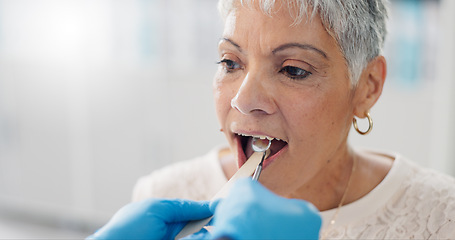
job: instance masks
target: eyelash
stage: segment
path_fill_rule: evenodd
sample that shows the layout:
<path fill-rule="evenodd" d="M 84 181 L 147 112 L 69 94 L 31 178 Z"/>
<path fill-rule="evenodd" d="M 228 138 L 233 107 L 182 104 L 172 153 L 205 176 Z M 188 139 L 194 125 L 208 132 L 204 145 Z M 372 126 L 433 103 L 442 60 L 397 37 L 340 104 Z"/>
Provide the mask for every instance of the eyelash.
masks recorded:
<path fill-rule="evenodd" d="M 237 69 L 240 69 L 240 65 L 234 61 L 227 59 L 223 59 L 216 63 L 222 66 L 225 70 L 225 71 L 229 73 L 233 72 Z M 233 65 L 236 65 L 236 67 L 231 66 Z"/>
<path fill-rule="evenodd" d="M 301 68 L 296 67 L 292 66 L 286 66 L 282 68 L 279 72 L 283 74 L 287 77 L 293 80 L 302 80 L 310 76 L 312 73 L 308 71 Z M 290 71 L 297 71 L 300 73 L 296 74 L 290 73 Z"/>
<path fill-rule="evenodd" d="M 302 80 L 310 76 L 312 73 L 308 71 L 298 67 L 290 66 L 285 66 L 279 70 L 279 73 L 281 73 L 287 77 L 293 80 Z M 236 62 L 229 59 L 223 59 L 216 63 L 222 65 L 225 70 L 227 73 L 231 73 L 235 71 L 236 70 L 241 68 L 239 64 Z M 298 72 L 296 75 L 295 71 L 297 71 Z M 291 73 L 291 71 L 294 71 L 294 73 Z"/>

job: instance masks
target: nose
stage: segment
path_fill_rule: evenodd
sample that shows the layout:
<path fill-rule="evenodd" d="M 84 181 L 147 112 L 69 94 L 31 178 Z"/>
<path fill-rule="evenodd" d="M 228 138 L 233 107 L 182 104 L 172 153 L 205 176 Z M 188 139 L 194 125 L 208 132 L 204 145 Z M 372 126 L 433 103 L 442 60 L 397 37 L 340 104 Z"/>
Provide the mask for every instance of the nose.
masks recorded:
<path fill-rule="evenodd" d="M 276 107 L 269 88 L 271 86 L 267 86 L 266 79 L 252 74 L 248 73 L 244 79 L 236 94 L 232 100 L 231 98 L 231 107 L 246 115 L 255 114 L 274 114 Z"/>

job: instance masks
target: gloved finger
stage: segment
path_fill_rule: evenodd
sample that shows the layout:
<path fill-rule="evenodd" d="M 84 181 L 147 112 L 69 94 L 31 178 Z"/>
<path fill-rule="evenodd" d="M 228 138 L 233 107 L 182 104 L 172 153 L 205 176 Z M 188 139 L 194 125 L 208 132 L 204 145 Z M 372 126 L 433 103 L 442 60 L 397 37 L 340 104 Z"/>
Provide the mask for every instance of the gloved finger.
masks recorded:
<path fill-rule="evenodd" d="M 166 222 L 170 223 L 175 222 L 181 222 L 206 218 L 211 216 L 212 212 L 209 207 L 209 201 L 197 201 L 178 199 L 168 200 L 163 200 L 158 202 L 159 207 L 153 207 L 154 213 Z"/>
<path fill-rule="evenodd" d="M 209 207 L 212 212 L 213 213 L 214 213 L 218 205 L 223 199 L 216 199 L 210 202 Z"/>
<path fill-rule="evenodd" d="M 221 205 L 229 205 L 227 206 L 236 205 L 243 205 L 243 203 L 250 203 L 255 201 L 254 199 L 260 200 L 260 198 L 268 200 L 268 197 L 274 197 L 274 194 L 267 189 L 258 182 L 254 181 L 250 178 L 243 178 L 236 181 L 233 185 L 228 195 L 225 199 L 226 200 L 216 203 L 214 201 L 213 205 L 217 207 L 215 208 L 220 208 Z"/>
<path fill-rule="evenodd" d="M 237 197 L 236 198 L 242 194 L 248 194 L 253 192 L 265 194 L 269 194 L 274 195 L 274 194 L 260 183 L 257 181 L 255 181 L 250 178 L 244 178 L 237 180 L 233 185 L 227 198 L 231 196 Z"/>
<path fill-rule="evenodd" d="M 288 202 L 290 206 L 292 206 L 294 205 L 299 207 L 295 207 L 301 210 L 300 211 L 296 209 L 290 208 L 289 211 L 298 212 L 302 211 L 307 212 L 309 212 L 316 215 L 319 215 L 319 210 L 311 203 L 304 200 L 298 199 L 287 199 L 286 201 Z"/>
<path fill-rule="evenodd" d="M 282 207 L 280 211 L 289 211 L 289 213 L 298 212 L 309 212 L 313 214 L 319 215 L 319 212 L 314 205 L 306 201 L 298 199 L 288 199 L 275 194 L 258 182 L 254 181 L 249 178 L 239 179 L 234 185 L 229 195 L 226 199 L 227 204 L 222 203 L 216 208 L 225 208 L 230 211 L 232 211 L 233 206 L 243 206 L 247 207 L 246 205 L 253 203 L 258 207 L 261 206 L 265 209 L 273 209 L 274 206 L 280 205 L 284 205 L 287 207 Z M 268 201 L 264 201 L 265 198 Z"/>
<path fill-rule="evenodd" d="M 210 234 L 207 230 L 208 229 L 202 228 L 199 232 L 192 234 L 181 239 L 186 240 L 198 240 L 207 239 L 211 239 L 211 235 Z"/>
<path fill-rule="evenodd" d="M 247 179 L 241 179 L 232 189 L 229 196 L 217 206 L 215 215 L 214 232 L 212 232 L 212 238 L 216 239 L 227 235 L 233 239 L 318 239 L 321 223 L 321 219 L 317 210 L 312 204 L 303 200 L 284 198 L 273 193 L 258 183 L 250 181 Z"/>

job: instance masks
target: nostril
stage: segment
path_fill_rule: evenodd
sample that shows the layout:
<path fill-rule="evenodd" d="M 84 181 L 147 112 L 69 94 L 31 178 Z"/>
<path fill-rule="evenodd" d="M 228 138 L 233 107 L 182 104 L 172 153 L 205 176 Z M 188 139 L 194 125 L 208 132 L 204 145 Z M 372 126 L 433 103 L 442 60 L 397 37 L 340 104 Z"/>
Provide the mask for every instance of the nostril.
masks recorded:
<path fill-rule="evenodd" d="M 252 81 L 244 81 L 238 90 L 235 96 L 232 98 L 230 103 L 232 108 L 236 110 L 245 115 L 256 114 L 272 114 L 276 110 L 276 106 L 270 94 L 262 85 L 258 84 L 254 85 Z"/>
<path fill-rule="evenodd" d="M 235 98 L 231 100 L 231 106 L 234 110 L 235 109 L 245 115 L 251 114 L 255 112 L 265 112 L 264 110 L 257 108 L 248 108 L 248 106 L 240 106 L 236 100 L 238 98 Z"/>
<path fill-rule="evenodd" d="M 235 98 L 231 99 L 231 103 L 230 103 L 232 108 L 237 109 L 236 105 L 235 100 L 237 97 L 237 95 Z"/>
<path fill-rule="evenodd" d="M 231 106 L 232 108 L 237 110 L 243 114 L 248 114 L 249 112 L 250 111 L 246 111 L 241 107 L 239 106 L 238 101 L 238 95 L 236 95 L 231 101 Z"/>
<path fill-rule="evenodd" d="M 237 103 L 236 99 L 237 101 L 237 96 L 235 97 L 231 100 L 231 106 L 232 108 L 237 110 L 243 113 L 240 109 L 237 104 Z"/>

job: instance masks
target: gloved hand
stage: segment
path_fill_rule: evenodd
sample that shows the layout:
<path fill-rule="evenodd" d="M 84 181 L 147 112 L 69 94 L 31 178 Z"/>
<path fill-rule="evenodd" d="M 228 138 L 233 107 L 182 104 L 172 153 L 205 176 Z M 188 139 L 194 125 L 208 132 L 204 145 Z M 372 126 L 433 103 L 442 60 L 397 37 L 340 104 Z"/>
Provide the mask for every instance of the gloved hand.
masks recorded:
<path fill-rule="evenodd" d="M 128 239 L 174 239 L 175 237 L 184 226 L 187 221 L 192 220 L 196 220 L 208 217 L 212 215 L 208 202 L 200 202 L 185 200 L 150 199 L 144 201 L 131 203 L 120 209 L 110 220 L 106 225 L 87 238 L 87 240 Z"/>
<path fill-rule="evenodd" d="M 214 230 L 211 234 L 210 238 L 215 239 L 222 239 L 225 237 L 238 240 L 241 239 L 318 239 L 322 220 L 317 209 L 310 203 L 302 200 L 292 199 L 287 199 L 274 194 L 257 182 L 249 178 L 237 180 L 226 199 L 211 203 L 212 211 L 215 211 L 214 220 Z"/>

